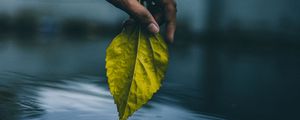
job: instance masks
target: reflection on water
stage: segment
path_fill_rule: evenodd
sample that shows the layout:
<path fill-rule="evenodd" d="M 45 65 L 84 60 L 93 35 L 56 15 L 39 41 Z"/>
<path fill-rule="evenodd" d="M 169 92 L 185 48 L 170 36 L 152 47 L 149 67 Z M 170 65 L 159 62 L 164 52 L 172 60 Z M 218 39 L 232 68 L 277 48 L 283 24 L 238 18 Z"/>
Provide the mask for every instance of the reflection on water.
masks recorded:
<path fill-rule="evenodd" d="M 1 74 L 2 78 L 2 82 L 7 81 L 5 84 L 1 84 L 1 106 L 1 110 L 6 110 L 1 112 L 1 116 L 7 119 L 19 119 L 30 120 L 34 119 L 51 120 L 68 120 L 72 119 L 87 120 L 110 120 L 117 119 L 117 113 L 115 105 L 107 87 L 105 80 L 95 76 L 77 76 L 75 77 L 71 76 L 54 79 L 49 79 L 49 80 L 19 73 L 6 72 Z M 148 120 L 159 119 L 163 120 L 168 119 L 177 120 L 188 119 L 186 120 L 204 119 L 217 119 L 215 118 L 195 113 L 194 113 L 177 105 L 170 105 L 153 101 L 145 107 L 138 111 L 132 119 L 135 120 Z M 11 79 L 15 79 L 16 82 L 8 83 Z M 7 95 L 12 91 L 11 95 Z M 6 104 L 2 104 L 5 100 Z M 8 110 L 4 109 L 11 108 Z"/>
<path fill-rule="evenodd" d="M 104 65 L 105 49 L 109 41 L 105 40 L 101 41 L 93 40 L 82 41 L 70 40 L 63 41 L 54 39 L 48 40 L 31 41 L 23 43 L 17 40 L 7 38 L 1 41 L 0 52 L 0 112 L 1 120 L 81 120 L 113 120 L 117 119 L 117 114 L 116 107 L 110 94 L 106 82 Z M 200 98 L 198 92 L 200 91 L 195 83 L 198 78 L 196 71 L 192 74 L 182 69 L 177 68 L 176 63 L 185 62 L 184 59 L 177 57 L 171 63 L 171 67 L 163 86 L 160 92 L 154 97 L 152 101 L 136 113 L 130 120 L 214 120 L 219 118 L 203 114 L 196 109 L 193 109 L 193 105 L 189 105 L 185 102 L 194 102 L 196 108 Z M 189 76 L 191 80 L 185 80 L 184 84 L 175 81 L 179 78 L 182 79 L 186 78 Z M 181 72 L 181 75 L 174 76 L 173 69 L 178 69 L 176 72 Z M 187 65 L 185 69 L 197 69 L 197 67 Z M 191 55 L 185 57 L 199 57 L 192 55 L 195 53 L 191 51 Z"/>

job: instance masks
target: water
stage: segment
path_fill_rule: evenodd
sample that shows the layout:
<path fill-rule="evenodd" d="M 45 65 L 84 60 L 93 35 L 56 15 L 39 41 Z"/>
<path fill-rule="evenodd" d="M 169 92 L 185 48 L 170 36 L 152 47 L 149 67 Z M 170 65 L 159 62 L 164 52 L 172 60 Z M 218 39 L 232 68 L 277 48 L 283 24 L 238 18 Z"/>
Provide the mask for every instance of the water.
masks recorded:
<path fill-rule="evenodd" d="M 1 120 L 70 120 L 74 119 L 79 120 L 116 120 L 118 115 L 114 102 L 108 88 L 105 75 L 104 61 L 105 57 L 105 49 L 109 42 L 108 38 L 77 39 L 73 38 L 53 38 L 49 39 L 43 38 L 30 38 L 26 39 L 16 38 L 4 38 L 1 40 L 0 53 L 0 112 Z M 174 78 L 171 76 L 166 78 L 162 90 L 144 107 L 134 114 L 131 120 L 209 120 L 222 119 L 217 117 L 202 114 L 186 107 L 180 103 L 180 99 L 184 99 L 184 97 L 189 97 L 189 99 L 199 99 L 192 94 L 197 93 L 197 88 L 193 87 L 186 87 L 180 84 L 174 83 L 170 80 Z M 183 87 L 188 88 L 184 91 L 180 91 L 176 91 L 177 87 Z M 185 91 L 194 91 L 194 93 L 187 92 L 187 95 Z"/>
<path fill-rule="evenodd" d="M 247 49 L 241 49 L 244 51 L 237 51 L 229 46 L 222 46 L 211 50 L 208 46 L 193 43 L 179 46 L 174 45 L 170 47 L 170 52 L 171 56 L 169 68 L 161 89 L 148 104 L 134 114 L 129 120 L 215 120 L 224 119 L 243 120 L 260 119 L 264 120 L 289 119 L 297 118 L 297 112 L 299 97 L 298 91 L 299 81 L 299 59 L 297 51 L 286 49 L 284 51 L 273 49 L 265 49 L 255 48 L 255 50 Z M 115 104 L 109 92 L 105 75 L 105 50 L 111 38 L 107 37 L 75 38 L 49 37 L 43 38 L 0 38 L 0 120 L 115 120 L 118 118 Z"/>

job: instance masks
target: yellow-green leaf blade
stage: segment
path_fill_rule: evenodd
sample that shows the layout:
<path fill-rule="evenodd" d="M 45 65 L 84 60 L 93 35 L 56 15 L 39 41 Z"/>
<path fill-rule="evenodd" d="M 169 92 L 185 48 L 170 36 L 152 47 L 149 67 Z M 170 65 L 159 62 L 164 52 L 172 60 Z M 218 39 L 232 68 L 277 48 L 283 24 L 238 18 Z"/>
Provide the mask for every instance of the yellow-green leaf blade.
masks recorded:
<path fill-rule="evenodd" d="M 167 46 L 160 35 L 153 35 L 146 32 L 142 31 L 138 25 L 127 27 L 115 38 L 107 49 L 106 54 L 106 66 L 108 79 L 110 90 L 113 96 L 118 109 L 120 120 L 126 120 L 130 116 L 138 109 L 152 98 L 153 94 L 160 88 L 163 77 L 167 67 L 168 59 L 168 55 Z"/>

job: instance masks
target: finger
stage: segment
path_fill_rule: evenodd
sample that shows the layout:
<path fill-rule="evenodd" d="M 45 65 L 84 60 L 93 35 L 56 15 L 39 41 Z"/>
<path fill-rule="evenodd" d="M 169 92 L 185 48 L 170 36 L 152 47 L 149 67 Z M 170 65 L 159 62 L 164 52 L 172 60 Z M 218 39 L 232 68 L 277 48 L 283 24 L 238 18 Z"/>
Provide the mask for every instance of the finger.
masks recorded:
<path fill-rule="evenodd" d="M 176 4 L 174 0 L 166 0 L 169 2 L 164 3 L 165 8 L 164 11 L 166 23 L 166 35 L 167 41 L 172 42 L 173 42 L 174 38 L 174 36 L 176 29 L 176 12 L 177 12 L 176 8 Z"/>
<path fill-rule="evenodd" d="M 109 0 L 109 2 L 113 3 L 113 4 L 126 12 L 131 16 L 137 20 L 137 21 L 141 23 L 147 28 L 149 32 L 154 33 L 158 33 L 159 31 L 159 26 L 157 22 L 156 22 L 154 18 L 148 10 L 136 0 Z"/>

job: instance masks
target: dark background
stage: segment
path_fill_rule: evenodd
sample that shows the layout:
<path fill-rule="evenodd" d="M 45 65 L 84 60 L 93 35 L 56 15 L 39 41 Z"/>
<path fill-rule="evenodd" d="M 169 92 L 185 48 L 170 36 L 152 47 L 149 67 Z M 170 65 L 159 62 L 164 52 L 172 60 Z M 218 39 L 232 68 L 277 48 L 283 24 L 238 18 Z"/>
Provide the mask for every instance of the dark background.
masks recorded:
<path fill-rule="evenodd" d="M 170 63 L 166 78 L 160 91 L 149 104 L 135 115 L 132 119 L 192 120 L 198 119 L 261 120 L 299 120 L 300 82 L 300 0 L 295 0 L 178 0 L 178 26 L 174 44 L 170 45 Z M 71 119 L 94 120 L 107 120 L 116 119 L 117 114 L 107 87 L 105 71 L 105 50 L 112 38 L 120 32 L 122 22 L 128 17 L 125 13 L 115 8 L 104 0 L 0 0 L 0 120 L 22 120 L 37 119 L 50 120 L 54 119 L 65 120 Z"/>

